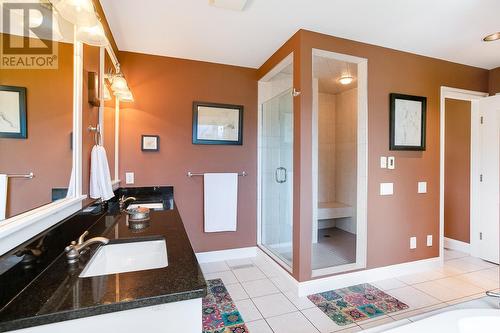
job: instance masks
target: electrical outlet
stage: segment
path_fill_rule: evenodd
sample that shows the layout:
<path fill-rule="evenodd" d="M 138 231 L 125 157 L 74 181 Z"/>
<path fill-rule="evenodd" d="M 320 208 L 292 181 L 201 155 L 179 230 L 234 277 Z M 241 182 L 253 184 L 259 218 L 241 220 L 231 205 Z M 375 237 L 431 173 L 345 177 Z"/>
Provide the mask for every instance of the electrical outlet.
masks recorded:
<path fill-rule="evenodd" d="M 380 195 L 386 196 L 389 195 L 393 195 L 394 191 L 393 187 L 393 183 L 381 183 L 380 186 Z"/>
<path fill-rule="evenodd" d="M 423 193 L 427 193 L 427 182 L 418 182 L 418 193 L 423 194 Z"/>
<path fill-rule="evenodd" d="M 380 159 L 380 168 L 385 169 L 387 168 L 387 157 L 383 156 L 381 156 Z"/>
<path fill-rule="evenodd" d="M 417 238 L 415 237 L 411 237 L 410 240 L 410 249 L 416 249 L 417 247 Z"/>
<path fill-rule="evenodd" d="M 127 172 L 125 173 L 126 179 L 126 184 L 134 184 L 135 181 L 134 172 Z"/>
<path fill-rule="evenodd" d="M 388 169 L 392 169 L 391 170 L 395 169 L 395 157 L 393 156 L 389 157 L 388 158 Z"/>
<path fill-rule="evenodd" d="M 427 246 L 430 247 L 432 246 L 433 239 L 432 235 L 427 235 Z"/>

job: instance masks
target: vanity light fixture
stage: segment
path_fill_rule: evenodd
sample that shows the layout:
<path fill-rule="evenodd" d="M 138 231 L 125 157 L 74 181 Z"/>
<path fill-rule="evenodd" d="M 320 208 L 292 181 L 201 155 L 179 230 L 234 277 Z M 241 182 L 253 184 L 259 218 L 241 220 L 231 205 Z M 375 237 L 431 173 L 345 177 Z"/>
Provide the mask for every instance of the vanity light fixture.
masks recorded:
<path fill-rule="evenodd" d="M 352 76 L 351 76 L 345 75 L 347 76 L 343 76 L 337 81 L 343 85 L 347 85 L 353 82 L 353 80 L 354 80 Z"/>
<path fill-rule="evenodd" d="M 496 33 L 491 34 L 484 37 L 483 40 L 484 42 L 488 42 L 495 41 L 500 39 L 500 32 L 496 32 Z"/>
<path fill-rule="evenodd" d="M 118 97 L 120 101 L 125 102 L 134 102 L 134 98 L 133 95 L 129 89 L 128 91 L 117 93 L 114 95 Z"/>
<path fill-rule="evenodd" d="M 77 26 L 76 36 L 77 40 L 89 45 L 99 47 L 105 47 L 109 45 L 109 43 L 102 25 L 99 21 L 95 26 L 90 27 L 82 26 Z"/>
<path fill-rule="evenodd" d="M 123 76 L 122 74 L 117 74 L 113 76 L 111 80 L 111 88 L 115 94 L 120 92 L 124 92 L 128 90 L 128 86 L 127 82 Z"/>
<path fill-rule="evenodd" d="M 91 0 L 50 0 L 62 17 L 71 23 L 78 26 L 83 27 L 91 27 L 96 26 L 99 22 L 96 14 L 94 6 Z"/>
<path fill-rule="evenodd" d="M 104 84 L 104 100 L 107 101 L 111 100 L 111 94 L 107 85 L 108 84 Z"/>

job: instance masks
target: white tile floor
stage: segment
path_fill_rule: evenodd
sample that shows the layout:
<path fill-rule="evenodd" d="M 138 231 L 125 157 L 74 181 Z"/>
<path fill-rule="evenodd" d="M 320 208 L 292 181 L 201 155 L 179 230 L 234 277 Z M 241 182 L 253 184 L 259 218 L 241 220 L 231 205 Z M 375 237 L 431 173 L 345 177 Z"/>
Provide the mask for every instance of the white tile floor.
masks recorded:
<path fill-rule="evenodd" d="M 483 297 L 486 290 L 497 290 L 500 286 L 500 274 L 498 266 L 456 251 L 445 250 L 445 262 L 442 268 L 426 272 L 398 277 L 372 283 L 374 285 L 409 305 L 410 309 L 346 326 L 338 326 L 305 297 L 299 298 L 291 290 L 286 279 L 282 278 L 276 268 L 265 259 L 261 257 L 202 264 L 201 267 L 206 279 L 222 278 L 251 333 L 307 333 L 356 332 L 366 329 L 376 329 L 376 327 L 388 327 L 397 320 L 405 320 L 409 322 L 431 311 L 438 311 L 455 304 Z"/>

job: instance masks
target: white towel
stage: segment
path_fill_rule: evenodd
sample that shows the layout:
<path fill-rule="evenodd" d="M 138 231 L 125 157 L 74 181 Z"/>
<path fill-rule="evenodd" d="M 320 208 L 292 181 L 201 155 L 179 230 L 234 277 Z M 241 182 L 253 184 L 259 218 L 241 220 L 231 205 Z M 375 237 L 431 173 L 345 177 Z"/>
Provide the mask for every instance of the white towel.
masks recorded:
<path fill-rule="evenodd" d="M 90 185 L 90 197 L 94 199 L 101 199 L 104 201 L 111 199 L 114 195 L 112 187 L 110 172 L 105 149 L 101 146 L 95 145 L 92 150 L 91 155 Z"/>
<path fill-rule="evenodd" d="M 0 220 L 4 220 L 6 217 L 6 212 L 7 196 L 7 192 L 8 178 L 6 174 L 0 174 Z"/>
<path fill-rule="evenodd" d="M 208 173 L 204 175 L 204 228 L 205 232 L 213 232 L 236 231 L 237 227 L 237 203 L 238 181 L 238 173 Z"/>

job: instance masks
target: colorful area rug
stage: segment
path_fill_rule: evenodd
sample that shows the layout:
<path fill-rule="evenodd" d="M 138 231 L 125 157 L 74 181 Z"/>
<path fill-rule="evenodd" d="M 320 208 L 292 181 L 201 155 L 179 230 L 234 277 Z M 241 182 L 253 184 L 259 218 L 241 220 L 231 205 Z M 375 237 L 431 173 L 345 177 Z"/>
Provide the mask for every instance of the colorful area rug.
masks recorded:
<path fill-rule="evenodd" d="M 203 312 L 202 317 L 203 329 L 203 333 L 250 333 L 244 323 L 242 318 L 223 283 L 221 279 L 207 280 L 207 295 L 203 300 Z"/>
<path fill-rule="evenodd" d="M 311 301 L 330 318 L 338 325 L 342 326 L 399 311 L 409 309 L 407 305 L 369 284 L 361 284 L 355 286 L 334 290 L 308 296 Z"/>

